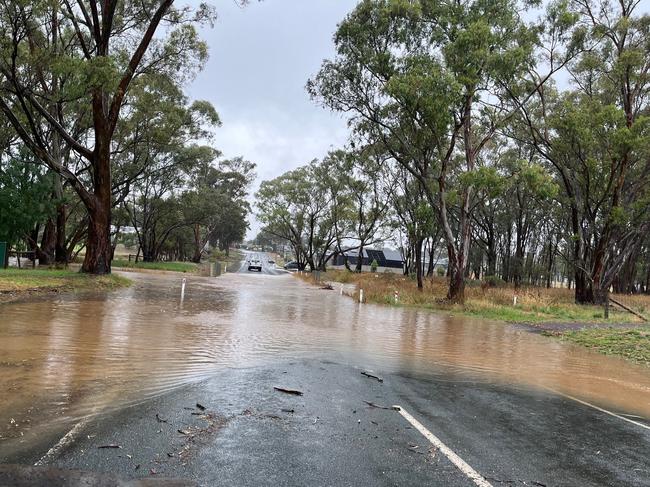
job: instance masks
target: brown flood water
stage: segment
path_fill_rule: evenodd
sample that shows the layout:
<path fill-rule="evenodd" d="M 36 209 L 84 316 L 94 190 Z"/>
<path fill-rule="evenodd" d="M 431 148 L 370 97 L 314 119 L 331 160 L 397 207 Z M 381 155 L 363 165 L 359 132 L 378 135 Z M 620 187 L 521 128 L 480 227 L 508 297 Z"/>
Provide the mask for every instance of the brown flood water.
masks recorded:
<path fill-rule="evenodd" d="M 136 282 L 132 288 L 104 295 L 66 296 L 0 305 L 0 461 L 7 450 L 82 417 L 142 400 L 187 383 L 204 378 L 225 367 L 245 367 L 291 359 L 324 358 L 385 371 L 413 372 L 550 389 L 620 411 L 650 418 L 650 373 L 649 369 L 497 323 L 431 313 L 426 311 L 358 304 L 334 291 L 317 290 L 289 276 L 233 274 L 217 279 L 189 277 L 184 305 L 180 307 L 180 278 L 175 275 L 149 274 L 128 274 Z"/>

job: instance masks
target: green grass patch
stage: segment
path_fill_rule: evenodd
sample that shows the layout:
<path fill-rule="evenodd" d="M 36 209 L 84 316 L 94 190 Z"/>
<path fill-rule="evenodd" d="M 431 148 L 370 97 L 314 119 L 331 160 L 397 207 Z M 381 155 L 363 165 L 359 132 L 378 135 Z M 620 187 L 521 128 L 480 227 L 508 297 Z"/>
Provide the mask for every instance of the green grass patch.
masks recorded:
<path fill-rule="evenodd" d="M 614 355 L 621 356 L 639 363 L 650 365 L 650 327 L 644 325 L 644 327 L 632 329 L 628 328 L 595 328 L 580 330 L 563 332 L 555 335 L 563 340 L 582 345 L 608 355 Z"/>
<path fill-rule="evenodd" d="M 115 275 L 96 276 L 85 274 L 70 270 L 46 269 L 0 269 L 0 293 L 14 293 L 55 290 L 62 291 L 91 290 L 110 290 L 130 286 L 131 280 Z"/>
<path fill-rule="evenodd" d="M 199 268 L 198 264 L 187 262 L 129 262 L 128 260 L 116 259 L 112 261 L 112 266 L 118 268 L 140 269 L 151 270 L 157 270 L 187 273 L 194 273 L 198 272 Z"/>

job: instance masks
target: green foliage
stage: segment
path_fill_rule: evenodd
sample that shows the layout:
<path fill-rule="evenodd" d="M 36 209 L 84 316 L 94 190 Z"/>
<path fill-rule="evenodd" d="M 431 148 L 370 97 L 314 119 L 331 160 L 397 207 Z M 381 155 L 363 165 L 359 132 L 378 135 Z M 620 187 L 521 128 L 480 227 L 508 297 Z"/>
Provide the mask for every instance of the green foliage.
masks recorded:
<path fill-rule="evenodd" d="M 371 267 L 371 272 L 377 272 L 379 265 L 376 259 L 373 259 L 373 260 L 370 267 Z"/>
<path fill-rule="evenodd" d="M 53 186 L 52 177 L 29 159 L 29 155 L 23 152 L 4 161 L 0 161 L 0 241 L 7 241 L 10 247 L 30 233 L 36 224 L 42 223 L 54 213 L 54 203 L 51 197 Z"/>

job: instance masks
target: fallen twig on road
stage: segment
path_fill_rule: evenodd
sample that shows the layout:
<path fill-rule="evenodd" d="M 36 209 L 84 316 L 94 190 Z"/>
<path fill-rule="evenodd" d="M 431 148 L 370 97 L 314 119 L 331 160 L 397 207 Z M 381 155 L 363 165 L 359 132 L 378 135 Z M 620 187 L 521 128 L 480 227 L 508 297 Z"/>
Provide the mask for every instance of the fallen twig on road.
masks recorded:
<path fill-rule="evenodd" d="M 168 421 L 160 417 L 160 416 L 157 412 L 156 417 L 157 421 L 160 423 L 167 423 Z"/>
<path fill-rule="evenodd" d="M 378 382 L 383 383 L 383 378 L 377 376 L 365 371 L 362 371 L 361 374 L 369 378 L 372 378 L 377 380 Z"/>
<path fill-rule="evenodd" d="M 365 401 L 364 399 L 364 403 L 366 403 L 369 407 L 374 408 L 386 410 L 391 410 L 394 408 L 390 407 L 389 407 L 378 405 L 369 401 Z"/>
<path fill-rule="evenodd" d="M 122 447 L 123 446 L 112 444 L 108 445 L 103 445 L 98 447 L 98 449 L 121 449 Z"/>
<path fill-rule="evenodd" d="M 280 392 L 281 392 L 294 395 L 301 396 L 303 395 L 303 392 L 298 390 L 284 388 L 280 387 L 275 387 L 274 385 L 274 389 Z"/>
<path fill-rule="evenodd" d="M 197 402 L 196 405 L 196 406 L 199 410 L 204 411 L 206 410 L 206 407 Z"/>

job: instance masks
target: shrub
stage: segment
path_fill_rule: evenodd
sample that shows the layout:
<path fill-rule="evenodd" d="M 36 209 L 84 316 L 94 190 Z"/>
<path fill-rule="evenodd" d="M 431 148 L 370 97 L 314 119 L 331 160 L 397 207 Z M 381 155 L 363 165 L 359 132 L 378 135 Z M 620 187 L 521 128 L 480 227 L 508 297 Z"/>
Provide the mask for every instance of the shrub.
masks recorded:
<path fill-rule="evenodd" d="M 484 276 L 483 281 L 484 284 L 491 288 L 498 287 L 498 288 L 506 286 L 506 282 L 498 276 L 491 275 L 493 276 Z"/>
<path fill-rule="evenodd" d="M 377 259 L 373 259 L 373 260 L 370 267 L 371 267 L 371 272 L 377 272 L 377 270 L 379 266 L 377 261 L 375 260 Z"/>

